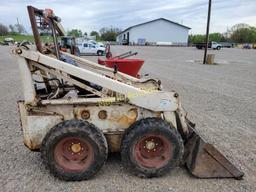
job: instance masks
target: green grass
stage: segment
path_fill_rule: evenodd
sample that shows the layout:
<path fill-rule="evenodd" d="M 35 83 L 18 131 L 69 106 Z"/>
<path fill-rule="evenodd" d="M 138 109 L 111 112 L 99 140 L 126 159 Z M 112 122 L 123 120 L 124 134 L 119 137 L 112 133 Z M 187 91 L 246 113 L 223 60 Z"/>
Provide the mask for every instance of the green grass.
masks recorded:
<path fill-rule="evenodd" d="M 0 36 L 0 41 L 4 41 L 5 38 L 13 38 L 14 40 L 15 41 L 20 42 L 24 40 L 31 41 L 29 42 L 34 42 L 34 38 L 33 35 L 6 35 L 4 36 Z M 44 42 L 51 42 L 52 40 L 53 39 L 49 36 L 41 36 L 41 41 Z"/>

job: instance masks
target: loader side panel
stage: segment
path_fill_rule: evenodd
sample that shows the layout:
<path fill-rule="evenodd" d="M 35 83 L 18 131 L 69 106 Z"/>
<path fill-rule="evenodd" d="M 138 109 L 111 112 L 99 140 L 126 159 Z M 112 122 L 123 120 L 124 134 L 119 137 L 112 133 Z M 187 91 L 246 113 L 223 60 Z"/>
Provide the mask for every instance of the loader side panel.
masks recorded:
<path fill-rule="evenodd" d="M 19 106 L 23 136 L 24 143 L 29 149 L 34 150 L 36 150 L 40 148 L 42 140 L 48 131 L 57 124 L 63 121 L 62 116 L 56 115 L 43 115 L 45 116 L 39 115 L 29 115 L 26 108 L 26 105 L 24 105 L 24 102 L 18 102 Z"/>
<path fill-rule="evenodd" d="M 155 112 L 132 105 L 128 104 L 118 104 L 112 103 L 106 106 L 102 106 L 98 103 L 87 105 L 79 104 L 81 105 L 71 105 L 61 104 L 55 105 L 51 104 L 34 107 L 27 105 L 23 102 L 19 102 L 19 108 L 21 119 L 22 128 L 23 132 L 24 142 L 27 147 L 32 150 L 36 150 L 40 148 L 42 141 L 49 130 L 59 123 L 63 121 L 74 119 L 81 119 L 88 122 L 93 124 L 101 130 L 105 135 L 107 139 L 109 147 L 109 151 L 115 152 L 120 150 L 120 145 L 122 136 L 125 130 L 131 126 L 135 122 L 143 118 L 151 117 L 155 117 L 162 118 L 162 112 Z M 169 113 L 170 119 L 175 119 L 174 113 Z M 176 127 L 176 122 L 173 120 L 172 124 Z"/>
<path fill-rule="evenodd" d="M 102 130 L 104 133 L 111 132 L 123 131 L 136 121 L 142 118 L 151 117 L 161 117 L 161 113 L 159 112 L 152 112 L 148 110 L 141 109 L 141 108 L 126 104 L 122 104 L 124 105 L 120 105 L 98 106 L 79 106 L 74 108 L 74 114 L 75 118 L 85 120 L 93 124 Z"/>

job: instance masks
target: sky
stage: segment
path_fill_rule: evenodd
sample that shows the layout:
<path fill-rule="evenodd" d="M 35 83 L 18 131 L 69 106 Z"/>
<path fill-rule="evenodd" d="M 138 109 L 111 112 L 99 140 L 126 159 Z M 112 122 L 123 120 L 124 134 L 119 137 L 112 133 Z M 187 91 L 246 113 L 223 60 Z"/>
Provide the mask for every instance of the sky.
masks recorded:
<path fill-rule="evenodd" d="M 144 22 L 159 18 L 165 18 L 178 23 L 182 24 L 191 28 L 190 34 L 201 34 L 205 33 L 207 16 L 208 0 L 163 0 L 159 1 L 155 0 L 127 0 L 123 1 L 119 0 L 33 0 L 1 0 L 0 7 L 0 23 L 7 25 L 17 23 L 17 17 L 20 24 L 23 24 L 28 32 L 31 32 L 31 29 L 26 7 L 27 5 L 31 5 L 40 9 L 50 8 L 54 10 L 55 14 L 62 18 L 62 24 L 66 30 L 77 28 L 88 33 L 93 30 L 98 30 L 103 27 L 107 27 L 111 26 L 123 29 Z M 212 0 L 212 10 L 210 32 L 225 32 L 234 25 L 238 23 L 246 23 L 252 26 L 256 26 L 256 0 Z"/>

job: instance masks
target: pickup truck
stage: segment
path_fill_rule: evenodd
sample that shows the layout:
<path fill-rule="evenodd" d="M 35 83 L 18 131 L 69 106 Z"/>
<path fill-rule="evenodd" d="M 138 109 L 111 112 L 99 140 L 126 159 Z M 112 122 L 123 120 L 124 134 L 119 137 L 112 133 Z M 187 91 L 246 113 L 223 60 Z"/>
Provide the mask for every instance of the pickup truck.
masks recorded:
<path fill-rule="evenodd" d="M 82 44 L 78 44 L 78 48 L 80 52 L 81 55 L 96 55 L 94 54 L 101 56 L 105 53 L 105 47 L 101 47 L 94 44 L 90 42 L 83 42 Z"/>
<path fill-rule="evenodd" d="M 88 42 L 94 44 L 96 46 L 105 48 L 105 45 L 101 42 L 97 42 L 93 40 L 89 40 Z"/>
<path fill-rule="evenodd" d="M 208 43 L 208 48 L 210 48 L 220 50 L 222 46 L 220 46 L 222 45 L 217 43 L 217 42 L 212 41 Z M 197 43 L 196 46 L 197 49 L 201 49 L 205 48 L 206 43 Z"/>

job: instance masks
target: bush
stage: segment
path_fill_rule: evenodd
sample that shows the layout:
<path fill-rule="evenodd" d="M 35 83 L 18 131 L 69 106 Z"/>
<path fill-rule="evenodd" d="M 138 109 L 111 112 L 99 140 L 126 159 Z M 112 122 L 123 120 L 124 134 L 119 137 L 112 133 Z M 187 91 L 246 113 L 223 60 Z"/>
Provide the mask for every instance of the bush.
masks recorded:
<path fill-rule="evenodd" d="M 119 32 L 121 32 L 121 29 L 112 27 L 108 28 L 105 27 L 105 28 L 100 29 L 101 39 L 104 41 L 116 41 L 116 38 Z"/>
<path fill-rule="evenodd" d="M 232 33 L 231 38 L 234 42 L 239 43 L 255 43 L 256 41 L 256 28 L 254 27 L 250 27 L 248 28 L 241 28 L 236 30 Z"/>
<path fill-rule="evenodd" d="M 1 36 L 9 34 L 8 33 L 8 27 L 7 27 L 4 25 L 0 23 L 0 34 Z"/>

